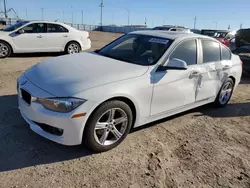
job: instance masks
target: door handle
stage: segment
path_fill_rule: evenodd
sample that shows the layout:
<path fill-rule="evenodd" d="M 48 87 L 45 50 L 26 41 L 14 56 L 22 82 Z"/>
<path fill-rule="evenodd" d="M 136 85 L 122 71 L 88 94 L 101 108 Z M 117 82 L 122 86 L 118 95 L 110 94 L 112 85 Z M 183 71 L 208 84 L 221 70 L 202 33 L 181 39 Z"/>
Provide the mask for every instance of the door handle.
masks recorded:
<path fill-rule="evenodd" d="M 42 35 L 38 35 L 37 38 L 43 38 L 43 36 Z"/>
<path fill-rule="evenodd" d="M 230 67 L 227 65 L 223 67 L 222 70 L 224 71 L 229 69 Z"/>
<path fill-rule="evenodd" d="M 68 37 L 68 35 L 63 35 L 63 37 Z"/>

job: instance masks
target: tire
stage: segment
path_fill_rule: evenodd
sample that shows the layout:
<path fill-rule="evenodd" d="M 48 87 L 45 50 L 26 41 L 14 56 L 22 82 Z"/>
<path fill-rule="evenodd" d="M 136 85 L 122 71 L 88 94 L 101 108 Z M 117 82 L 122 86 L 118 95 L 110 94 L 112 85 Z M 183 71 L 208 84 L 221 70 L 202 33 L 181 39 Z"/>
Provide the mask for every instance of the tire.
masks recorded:
<path fill-rule="evenodd" d="M 80 53 L 81 49 L 80 45 L 76 42 L 69 42 L 66 47 L 65 49 L 65 53 L 67 54 L 71 54 Z"/>
<path fill-rule="evenodd" d="M 234 81 L 230 78 L 228 78 L 223 84 L 220 90 L 214 103 L 217 107 L 225 107 L 227 105 L 230 100 L 233 93 L 234 85 Z"/>
<path fill-rule="evenodd" d="M 91 115 L 86 125 L 83 136 L 83 143 L 90 149 L 95 152 L 104 152 L 109 150 L 115 147 L 121 143 L 126 137 L 132 127 L 133 117 L 132 111 L 128 105 L 121 101 L 115 100 L 113 101 L 109 101 L 105 102 L 99 106 L 97 110 Z M 119 133 L 116 133 L 118 129 Z M 112 123 L 107 123 L 108 122 L 114 122 Z"/>
<path fill-rule="evenodd" d="M 0 58 L 6 58 L 10 56 L 12 52 L 12 50 L 9 44 L 3 41 L 0 41 Z"/>

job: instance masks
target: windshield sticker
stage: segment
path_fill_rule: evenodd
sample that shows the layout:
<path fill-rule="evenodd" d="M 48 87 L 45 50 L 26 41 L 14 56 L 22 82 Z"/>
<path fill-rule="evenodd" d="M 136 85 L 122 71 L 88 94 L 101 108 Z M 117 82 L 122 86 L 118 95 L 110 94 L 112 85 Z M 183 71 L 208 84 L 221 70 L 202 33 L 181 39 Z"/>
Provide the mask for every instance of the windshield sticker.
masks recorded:
<path fill-rule="evenodd" d="M 149 42 L 154 43 L 166 44 L 170 41 L 166 39 L 152 38 L 149 40 Z"/>

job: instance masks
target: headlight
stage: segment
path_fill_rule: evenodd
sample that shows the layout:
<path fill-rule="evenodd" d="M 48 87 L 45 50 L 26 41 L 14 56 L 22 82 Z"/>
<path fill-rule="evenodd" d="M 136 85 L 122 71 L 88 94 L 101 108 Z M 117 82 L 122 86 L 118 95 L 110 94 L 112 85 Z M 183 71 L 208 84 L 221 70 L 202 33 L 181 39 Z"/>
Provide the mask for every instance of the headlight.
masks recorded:
<path fill-rule="evenodd" d="M 79 106 L 85 102 L 87 101 L 83 99 L 73 98 L 37 98 L 37 101 L 43 105 L 46 109 L 57 112 L 62 112 L 64 113 L 69 112 L 75 109 Z"/>

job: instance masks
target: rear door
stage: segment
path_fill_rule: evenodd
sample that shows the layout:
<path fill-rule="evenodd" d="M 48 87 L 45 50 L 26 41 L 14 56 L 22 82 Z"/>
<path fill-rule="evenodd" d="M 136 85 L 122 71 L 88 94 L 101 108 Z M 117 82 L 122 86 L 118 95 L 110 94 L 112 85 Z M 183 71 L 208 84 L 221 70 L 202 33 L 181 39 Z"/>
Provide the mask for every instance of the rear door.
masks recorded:
<path fill-rule="evenodd" d="M 67 44 L 69 36 L 69 30 L 62 26 L 58 24 L 54 24 L 48 23 L 47 26 L 46 41 L 47 39 L 46 46 L 48 51 L 62 51 L 65 49 L 65 45 Z"/>
<path fill-rule="evenodd" d="M 199 44 L 200 46 L 200 52 L 201 56 L 200 63 L 200 70 L 199 74 L 200 74 L 198 81 L 196 96 L 196 102 L 197 102 L 211 98 L 216 97 L 219 90 L 221 86 L 222 74 L 223 76 L 222 72 L 224 71 L 221 59 L 221 47 L 220 43 L 212 40 L 206 39 L 201 39 Z M 228 68 L 230 67 L 226 67 L 224 68 Z"/>

